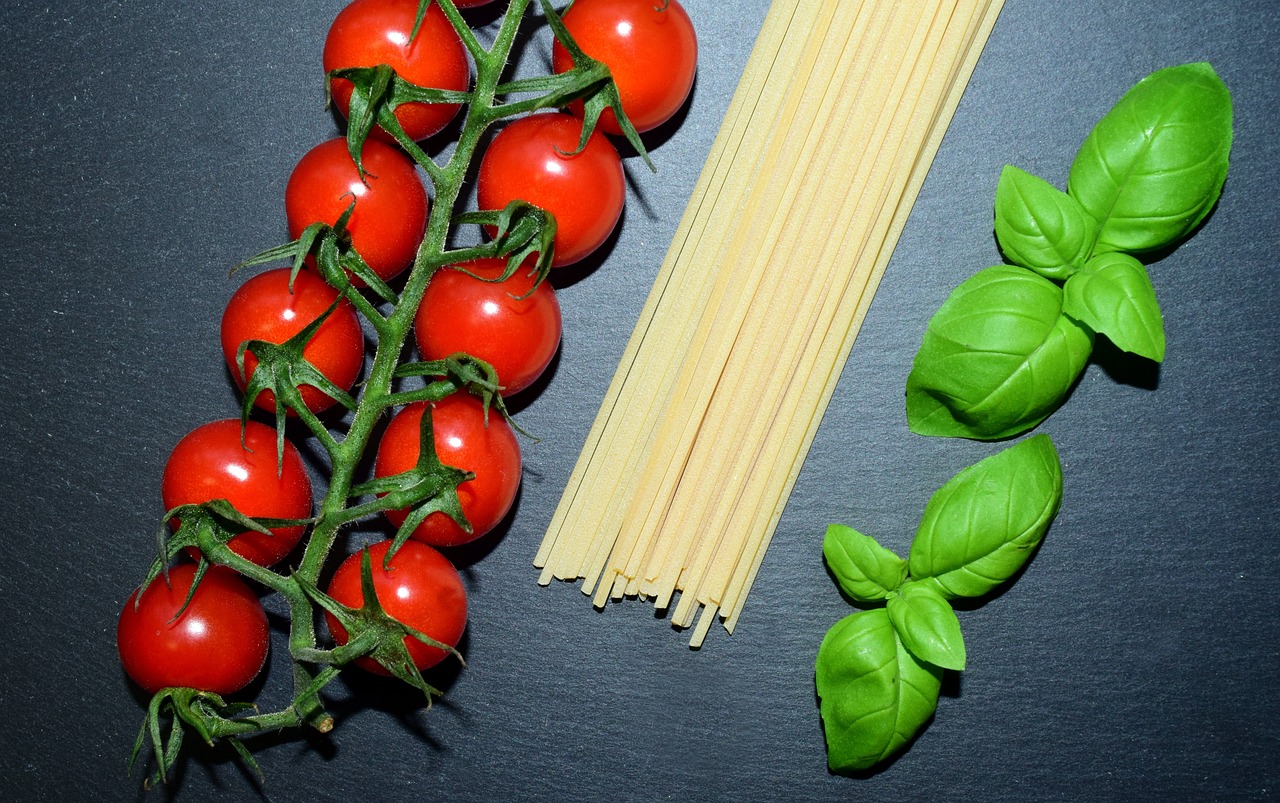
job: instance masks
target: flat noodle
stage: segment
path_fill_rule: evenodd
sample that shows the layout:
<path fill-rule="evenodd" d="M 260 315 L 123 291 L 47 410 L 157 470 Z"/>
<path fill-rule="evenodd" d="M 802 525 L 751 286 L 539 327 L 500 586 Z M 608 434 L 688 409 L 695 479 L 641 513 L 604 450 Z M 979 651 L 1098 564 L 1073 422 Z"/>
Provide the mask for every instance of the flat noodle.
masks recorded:
<path fill-rule="evenodd" d="M 539 582 L 546 584 L 553 577 L 572 580 L 583 576 L 587 551 L 605 544 L 608 539 L 588 537 L 593 525 L 601 532 L 617 531 L 610 521 L 622 507 L 615 498 L 634 488 L 628 477 L 640 460 L 631 456 L 642 447 L 661 411 L 654 399 L 664 395 L 671 384 L 656 373 L 678 370 L 680 356 L 687 348 L 671 341 L 673 334 L 688 328 L 683 322 L 697 319 L 698 302 L 707 295 L 702 286 L 712 280 L 713 271 L 688 270 L 698 244 L 722 241 L 733 205 L 726 200 L 740 196 L 751 177 L 744 160 L 752 156 L 767 131 L 767 120 L 761 119 L 758 109 L 780 104 L 781 91 L 766 95 L 769 64 L 788 61 L 796 40 L 786 37 L 801 0 L 777 0 L 771 8 L 749 62 L 755 66 L 744 74 L 662 268 L 608 392 L 534 564 L 545 568 Z M 653 348 L 651 336 L 664 339 L 664 349 Z M 653 394 L 645 394 L 640 377 L 651 386 Z"/>
<path fill-rule="evenodd" d="M 886 266 L 946 130 L 946 124 L 952 117 L 980 55 L 981 49 L 997 19 L 1002 3 L 987 1 L 968 9 L 970 17 L 963 35 L 962 59 L 952 65 L 951 73 L 943 75 L 936 68 L 930 79 L 943 81 L 946 94 L 929 125 L 929 135 L 922 143 L 881 248 L 875 256 L 871 279 L 857 294 L 851 317 L 845 324 L 842 342 L 833 337 L 824 345 L 838 347 L 836 354 L 822 362 L 828 369 L 820 397 L 808 409 L 805 436 L 794 453 L 772 510 L 762 510 L 746 528 L 747 532 L 762 534 L 753 554 L 736 569 L 730 592 L 721 607 L 725 630 L 732 633 L 741 612 L 745 597 L 754 580 L 787 498 L 799 474 L 801 466 L 855 339 Z M 776 470 L 781 471 L 784 466 L 780 461 Z M 846 295 L 855 296 L 852 288 Z"/>
<path fill-rule="evenodd" d="M 808 213 L 795 218 L 788 237 L 770 257 L 772 265 L 791 260 L 812 267 L 807 274 L 794 281 L 783 270 L 769 297 L 757 300 L 758 308 L 794 310 L 794 317 L 756 315 L 742 333 L 737 347 L 728 356 L 722 385 L 733 392 L 718 394 L 708 416 L 728 430 L 705 440 L 700 468 L 687 499 L 706 498 L 707 525 L 723 539 L 735 539 L 735 545 L 715 545 L 714 552 L 704 550 L 690 560 L 694 573 L 691 579 L 701 582 L 712 567 L 727 575 L 724 565 L 742 552 L 748 533 L 726 525 L 742 497 L 750 470 L 767 438 L 777 410 L 779 396 L 795 378 L 794 370 L 778 376 L 763 367 L 773 364 L 796 365 L 797 355 L 814 332 L 814 318 L 829 298 L 829 291 L 850 259 L 820 258 L 836 238 L 812 238 Z M 834 170 L 809 172 L 816 186 L 810 188 L 809 197 L 823 200 L 816 212 L 834 232 L 845 231 L 868 193 L 879 194 L 867 174 L 888 133 L 877 121 L 849 130 L 848 125 L 857 125 L 861 105 L 887 91 L 883 80 L 863 80 L 853 83 L 857 90 L 847 94 L 835 111 L 839 115 L 826 130 L 840 134 L 831 138 L 834 149 L 823 162 L 835 164 L 841 155 L 840 147 L 852 139 L 861 143 L 870 160 L 854 157 L 849 174 Z M 694 601 L 703 605 L 710 601 L 694 582 L 687 583 L 673 621 L 684 622 Z M 916 16 L 915 7 L 910 12 L 887 16 L 883 41 L 896 41 Z M 890 62 L 877 60 L 877 78 L 897 76 L 904 73 Z M 713 490 L 701 486 L 708 478 L 724 477 L 726 487 Z M 915 48 L 896 50 L 890 57 L 906 60 Z M 724 449 L 722 444 L 743 444 L 744 448 Z"/>
<path fill-rule="evenodd" d="M 793 485 L 897 240 L 1003 0 L 929 0 L 904 9 L 894 0 L 775 0 L 659 275 L 534 562 L 544 586 L 552 579 L 578 580 L 598 608 L 628 596 L 651 600 L 661 610 L 679 596 L 670 619 L 675 627 L 692 627 L 690 646 L 700 647 L 717 615 L 733 633 Z"/>

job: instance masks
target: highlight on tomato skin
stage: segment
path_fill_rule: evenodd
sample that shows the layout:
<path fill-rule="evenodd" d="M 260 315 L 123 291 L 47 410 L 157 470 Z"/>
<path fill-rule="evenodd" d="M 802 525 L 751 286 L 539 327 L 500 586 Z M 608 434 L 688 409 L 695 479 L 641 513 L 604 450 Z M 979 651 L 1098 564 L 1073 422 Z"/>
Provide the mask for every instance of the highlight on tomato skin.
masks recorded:
<path fill-rule="evenodd" d="M 428 545 L 414 541 L 406 541 L 392 558 L 388 567 L 383 564 L 392 541 L 386 540 L 369 545 L 371 573 L 377 600 L 387 615 L 405 625 L 451 647 L 456 647 L 465 629 L 467 618 L 467 595 L 459 572 L 444 555 Z M 364 604 L 361 573 L 362 554 L 358 552 L 346 558 L 335 572 L 327 590 L 329 596 L 346 606 L 358 609 Z M 449 654 L 444 650 L 427 644 L 413 637 L 405 637 L 404 642 L 416 667 L 425 670 L 439 663 Z M 326 610 L 325 617 L 330 633 L 340 646 L 348 641 L 348 631 Z M 371 658 L 361 657 L 353 662 L 373 674 L 390 675 L 388 671 Z"/>
<path fill-rule="evenodd" d="M 385 282 L 400 274 L 412 264 L 425 232 L 429 211 L 429 199 L 414 162 L 399 148 L 374 140 L 366 140 L 361 155 L 366 174 L 362 176 L 356 167 L 344 138 L 333 138 L 311 148 L 299 161 L 291 173 L 285 191 L 285 210 L 289 236 L 296 240 L 309 225 L 319 222 L 332 226 L 354 204 L 346 226 L 352 246 L 375 274 Z M 353 284 L 363 286 L 362 280 L 352 276 Z"/>
<path fill-rule="evenodd" d="M 252 420 L 243 427 L 237 418 L 204 423 L 180 439 L 171 452 L 163 471 L 161 482 L 161 497 L 166 511 L 185 505 L 225 499 L 239 512 L 253 518 L 304 519 L 310 516 L 313 502 L 311 482 L 297 447 L 286 438 L 282 459 L 277 459 L 276 433 L 273 428 Z M 271 536 L 252 530 L 235 535 L 227 544 L 231 551 L 261 566 L 271 566 L 283 559 L 301 541 L 305 526 L 273 527 Z M 193 549 L 192 559 L 199 558 L 198 550 Z"/>
<path fill-rule="evenodd" d="M 585 147 L 578 151 L 583 121 L 559 112 L 542 112 L 522 117 L 506 125 L 492 140 L 481 158 L 477 183 L 477 199 L 480 210 L 500 210 L 519 199 L 553 214 L 556 222 L 552 267 L 561 267 L 581 261 L 606 242 L 621 217 L 626 195 L 625 179 L 621 158 L 607 138 L 597 130 L 592 132 Z"/>
<path fill-rule="evenodd" d="M 697 70 L 698 46 L 695 28 L 687 13 L 677 0 L 576 0 L 562 18 L 566 27 L 582 51 L 608 66 L 617 86 L 623 109 L 633 126 L 641 133 L 657 128 L 675 115 L 685 103 L 691 92 Z M 552 60 L 554 73 L 565 73 L 574 66 L 569 53 L 558 40 L 553 43 Z M 623 132 L 612 110 L 607 108 L 600 117 L 599 127 L 610 134 L 619 135 Z M 577 100 L 569 107 L 577 116 L 582 117 L 583 102 Z"/>
<path fill-rule="evenodd" d="M 475 477 L 460 484 L 457 489 L 463 513 L 472 527 L 470 534 L 444 513 L 432 512 L 413 532 L 411 538 L 436 547 L 457 546 L 478 539 L 491 531 L 507 516 L 517 496 L 522 473 L 520 445 L 511 426 L 498 412 L 490 410 L 487 417 L 481 400 L 465 392 L 456 392 L 437 402 L 407 404 L 390 421 L 380 439 L 375 457 L 374 477 L 388 477 L 414 468 L 419 457 L 422 415 L 430 408 L 435 450 L 442 464 L 474 473 Z M 386 518 L 398 528 L 407 518 L 408 510 L 386 511 Z"/>
<path fill-rule="evenodd" d="M 532 259 L 528 259 L 508 278 L 497 282 L 507 268 L 506 259 L 476 260 L 439 271 L 432 277 L 415 317 L 415 334 L 420 356 L 425 360 L 440 360 L 462 351 L 486 362 L 495 369 L 505 398 L 529 387 L 540 377 L 552 360 L 559 346 L 562 332 L 561 310 L 554 290 L 548 281 L 542 281 L 534 288 L 536 276 L 532 274 Z"/>
<path fill-rule="evenodd" d="M 264 271 L 245 282 L 231 297 L 222 317 L 220 337 L 224 358 L 237 387 L 243 392 L 259 361 L 250 349 L 244 352 L 244 376 L 237 365 L 237 351 L 249 339 L 281 344 L 300 332 L 322 315 L 339 299 L 339 293 L 314 272 L 303 269 L 293 278 L 291 291 L 289 267 Z M 336 306 L 303 349 L 303 357 L 339 388 L 350 391 L 362 367 L 364 358 L 363 332 L 357 313 L 349 302 L 344 300 Z M 320 412 L 334 405 L 337 401 L 314 387 L 305 384 L 300 390 L 303 402 L 312 412 Z M 255 405 L 264 410 L 275 411 L 275 393 L 264 389 L 255 400 Z"/>
<path fill-rule="evenodd" d="M 188 603 L 186 599 L 196 573 L 196 565 L 185 562 L 169 568 L 167 585 L 163 575 L 156 577 L 140 596 L 136 590 L 125 603 L 117 624 L 117 646 L 124 672 L 136 683 L 151 694 L 168 687 L 187 687 L 223 695 L 231 694 L 247 686 L 263 668 L 269 647 L 269 624 L 264 610 L 254 591 L 240 576 L 226 567 L 214 566 L 207 570 Z"/>
<path fill-rule="evenodd" d="M 464 46 L 443 12 L 436 3 L 429 4 L 416 38 L 410 40 L 420 0 L 355 0 L 339 12 L 330 27 L 323 48 L 322 65 L 326 74 L 336 69 L 389 65 L 401 78 L 415 85 L 445 90 L 466 91 L 470 81 L 470 63 Z M 400 125 L 411 140 L 420 141 L 442 131 L 456 115 L 460 107 L 456 104 L 430 104 L 415 102 L 400 105 L 394 112 Z M 330 91 L 335 106 L 345 118 L 348 114 L 354 85 L 346 79 L 335 79 L 330 82 Z M 388 141 L 393 139 L 378 126 L 372 133 Z"/>

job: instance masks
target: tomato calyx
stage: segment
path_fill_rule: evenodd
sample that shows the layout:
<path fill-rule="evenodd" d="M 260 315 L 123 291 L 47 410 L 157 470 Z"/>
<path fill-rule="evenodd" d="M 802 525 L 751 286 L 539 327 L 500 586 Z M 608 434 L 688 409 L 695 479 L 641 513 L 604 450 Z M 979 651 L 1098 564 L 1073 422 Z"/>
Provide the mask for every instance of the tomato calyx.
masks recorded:
<path fill-rule="evenodd" d="M 181 505 L 165 513 L 157 535 L 159 554 L 142 585 L 142 590 L 159 576 L 167 574 L 170 561 L 184 552 L 195 549 L 200 557 L 196 578 L 188 595 L 188 601 L 195 591 L 204 572 L 210 564 L 226 565 L 247 576 L 277 590 L 281 582 L 279 575 L 240 556 L 229 547 L 227 543 L 240 534 L 249 530 L 273 538 L 272 528 L 312 525 L 315 518 L 300 519 L 254 518 L 243 514 L 225 499 L 216 499 L 205 503 Z M 169 534 L 169 522 L 176 519 L 181 522 L 176 532 Z"/>
<path fill-rule="evenodd" d="M 652 172 L 658 172 L 637 130 L 623 110 L 620 93 L 609 69 L 604 63 L 587 55 L 576 42 L 565 25 L 560 15 L 554 11 L 549 0 L 540 0 L 548 23 L 556 39 L 569 54 L 574 66 L 571 70 L 561 75 L 580 75 L 585 84 L 579 93 L 565 100 L 583 99 L 583 129 L 578 149 L 584 149 L 604 110 L 608 109 L 612 111 L 626 140 L 635 150 Z"/>
<path fill-rule="evenodd" d="M 400 364 L 394 374 L 397 378 L 418 377 L 440 377 L 422 388 L 390 395 L 386 401 L 397 406 L 422 401 L 438 401 L 456 392 L 468 392 L 480 399 L 484 409 L 486 426 L 490 411 L 495 411 L 518 433 L 537 442 L 537 437 L 520 427 L 506 407 L 497 373 L 490 364 L 469 354 L 459 352 L 443 359 Z"/>
<path fill-rule="evenodd" d="M 444 651 L 465 666 L 465 660 L 456 648 L 404 624 L 388 615 L 378 600 L 374 582 L 370 550 L 366 547 L 361 551 L 360 576 L 363 604 L 358 609 L 340 603 L 314 585 L 298 578 L 299 584 L 308 596 L 335 619 L 347 633 L 347 641 L 329 650 L 315 650 L 311 657 L 336 665 L 346 665 L 360 658 L 371 659 L 395 677 L 423 692 L 429 705 L 441 692 L 425 680 L 410 654 L 405 639 L 412 638 L 428 646 Z M 403 541 L 392 544 L 383 561 L 383 569 L 387 568 Z"/>
<path fill-rule="evenodd" d="M 321 673 L 308 689 L 299 695 L 294 705 L 273 714 L 260 714 L 258 706 L 251 702 L 228 701 L 217 693 L 182 687 L 161 688 L 152 697 L 128 761 L 128 773 L 132 772 L 148 741 L 157 768 L 145 785 L 149 787 L 168 782 L 168 773 L 177 764 L 187 727 L 191 729 L 206 745 L 213 745 L 220 739 L 226 741 L 262 783 L 264 778 L 263 770 L 241 738 L 310 721 L 322 734 L 332 729 L 333 719 L 323 708 L 318 696 L 319 689 L 338 675 L 335 670 Z M 168 736 L 163 730 L 168 724 Z"/>
<path fill-rule="evenodd" d="M 480 225 L 491 233 L 491 241 L 488 248 L 477 248 L 474 255 L 456 252 L 450 255 L 454 264 L 487 257 L 502 257 L 508 260 L 508 270 L 498 281 L 507 278 L 530 257 L 536 255 L 533 269 L 538 274 L 532 290 L 550 274 L 554 257 L 554 244 L 557 225 L 554 215 L 535 205 L 523 200 L 513 200 L 500 210 L 468 212 L 457 216 L 456 223 Z"/>
<path fill-rule="evenodd" d="M 235 359 L 240 379 L 247 381 L 242 402 L 242 421 L 248 421 L 259 395 L 266 390 L 274 394 L 277 429 L 282 439 L 284 424 L 289 409 L 301 416 L 312 416 L 299 390 L 304 385 L 314 387 L 349 410 L 356 409 L 356 403 L 350 394 L 331 381 L 303 356 L 303 350 L 327 319 L 344 301 L 340 297 L 320 315 L 297 334 L 280 344 L 259 340 L 246 340 L 238 346 Z M 245 352 L 252 352 L 258 364 L 251 375 L 246 376 Z"/>
<path fill-rule="evenodd" d="M 409 509 L 409 514 L 395 535 L 388 558 L 409 539 L 415 528 L 433 513 L 438 512 L 447 516 L 469 534 L 472 528 L 463 511 L 457 488 L 463 483 L 474 478 L 474 473 L 445 465 L 439 460 L 434 444 L 432 415 L 421 415 L 420 434 L 420 451 L 415 465 L 407 471 L 385 477 L 376 478 L 356 486 L 350 491 L 353 497 L 376 495 L 380 498 L 369 506 L 370 510 L 378 512 L 399 509 Z"/>
<path fill-rule="evenodd" d="M 215 733 L 223 729 L 225 723 L 233 723 L 242 712 L 258 710 L 254 704 L 239 702 L 228 703 L 219 694 L 187 688 L 166 688 L 158 691 L 151 699 L 144 721 L 129 758 L 128 769 L 131 774 L 146 742 L 150 742 L 157 768 L 148 785 L 167 782 L 167 775 L 176 763 L 185 733 L 184 724 L 192 729 L 207 744 L 212 745 L 215 740 Z M 261 768 L 239 739 L 227 737 L 243 760 L 262 778 Z M 167 719 L 170 723 L 168 738 L 163 734 L 162 727 Z"/>
<path fill-rule="evenodd" d="M 298 239 L 266 250 L 237 264 L 232 270 L 233 274 L 242 269 L 286 261 L 290 263 L 291 279 L 305 268 L 307 257 L 313 258 L 317 272 L 324 280 L 337 289 L 367 318 L 377 324 L 384 320 L 382 316 L 352 284 L 351 277 L 356 277 L 382 300 L 394 305 L 399 302 L 398 295 L 368 264 L 353 246 L 347 226 L 355 207 L 354 199 L 333 225 L 318 222 L 308 225 L 299 235 Z"/>
<path fill-rule="evenodd" d="M 389 134 L 410 153 L 421 152 L 420 148 L 404 129 L 395 114 L 395 108 L 407 103 L 445 104 L 456 105 L 470 103 L 472 92 L 427 87 L 414 84 L 399 76 L 391 66 L 383 64 L 371 67 L 349 67 L 332 70 L 325 75 L 326 94 L 332 99 L 331 84 L 334 79 L 349 81 L 353 87 L 348 115 L 348 147 L 358 170 L 364 173 L 361 155 L 363 144 L 377 126 Z"/>

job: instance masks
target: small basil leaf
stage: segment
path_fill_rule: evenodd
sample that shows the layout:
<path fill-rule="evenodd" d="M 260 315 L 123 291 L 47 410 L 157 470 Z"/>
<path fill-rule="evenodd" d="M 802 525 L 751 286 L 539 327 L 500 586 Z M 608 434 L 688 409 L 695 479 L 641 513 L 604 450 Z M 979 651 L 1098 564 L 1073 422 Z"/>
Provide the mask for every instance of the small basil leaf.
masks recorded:
<path fill-rule="evenodd" d="M 1063 487 L 1061 464 L 1049 436 L 1036 434 L 959 472 L 934 494 L 927 505 L 909 553 L 909 571 L 914 579 L 934 585 L 945 597 L 976 597 L 986 594 L 1014 575 L 1034 552 L 1060 507 Z"/>
<path fill-rule="evenodd" d="M 981 271 L 958 286 L 930 320 L 906 384 L 906 408 L 910 429 L 920 435 L 997 439 L 1015 436 L 1037 425 L 1060 405 L 1085 365 L 1092 350 L 1093 333 L 1062 314 L 1062 289 L 1055 283 L 1025 268 L 1003 265 Z"/>
<path fill-rule="evenodd" d="M 823 555 L 837 582 L 844 592 L 857 601 L 872 601 L 883 600 L 904 582 L 907 572 L 907 561 L 870 538 L 845 525 L 830 524 L 826 532 L 823 543 Z"/>
<path fill-rule="evenodd" d="M 830 628 L 819 647 L 815 667 L 815 679 L 828 750 L 828 764 L 833 771 L 845 772 L 869 768 L 901 750 L 935 713 L 943 669 L 920 661 L 909 652 L 894 631 L 884 607 L 848 615 Z"/>
<path fill-rule="evenodd" d="M 948 601 L 934 587 L 912 582 L 902 587 L 899 592 L 888 599 L 886 610 L 896 632 L 906 647 L 919 659 L 949 669 L 964 670 L 966 656 L 965 647 L 958 618 Z"/>
<path fill-rule="evenodd" d="M 1052 279 L 1064 279 L 1084 264 L 1096 238 L 1098 223 L 1075 199 L 1043 180 L 1009 164 L 1003 169 L 997 186 L 995 205 L 995 232 L 1000 247 L 1008 260 Z"/>
<path fill-rule="evenodd" d="M 1134 257 L 1121 253 L 1113 252 L 1098 256 L 1088 262 L 1083 270 L 1067 280 L 1064 286 L 1064 312 L 1097 332 L 1105 335 L 1120 349 L 1159 362 L 1164 358 L 1166 343 L 1162 317 L 1154 288 L 1144 265 Z"/>
<path fill-rule="evenodd" d="M 1158 70 L 1138 83 L 1099 121 L 1083 143 L 1070 168 L 1068 191 L 1101 223 L 1094 253 L 1113 251 L 1139 252 L 1164 247 L 1186 235 L 1204 218 L 1219 197 L 1227 172 L 1232 136 L 1232 105 L 1229 91 L 1208 63 L 1195 63 Z"/>

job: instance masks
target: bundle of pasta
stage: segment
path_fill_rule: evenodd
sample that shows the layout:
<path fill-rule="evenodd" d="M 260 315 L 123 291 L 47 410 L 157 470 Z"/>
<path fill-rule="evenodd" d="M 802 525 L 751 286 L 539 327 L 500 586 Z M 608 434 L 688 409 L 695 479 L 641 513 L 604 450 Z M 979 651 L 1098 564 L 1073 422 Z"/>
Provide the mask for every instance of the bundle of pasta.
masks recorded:
<path fill-rule="evenodd" d="M 578 580 L 597 606 L 632 595 L 666 609 L 675 601 L 672 625 L 693 628 L 690 644 L 700 646 L 717 614 L 731 633 L 847 356 L 921 184 L 1002 4 L 999 0 L 863 0 L 774 0 L 679 228 L 536 558 L 541 581 Z"/>

